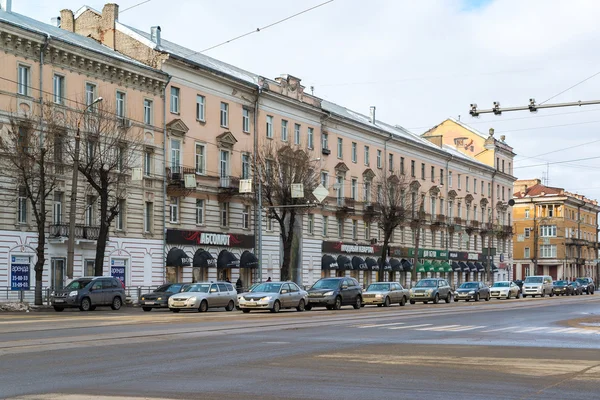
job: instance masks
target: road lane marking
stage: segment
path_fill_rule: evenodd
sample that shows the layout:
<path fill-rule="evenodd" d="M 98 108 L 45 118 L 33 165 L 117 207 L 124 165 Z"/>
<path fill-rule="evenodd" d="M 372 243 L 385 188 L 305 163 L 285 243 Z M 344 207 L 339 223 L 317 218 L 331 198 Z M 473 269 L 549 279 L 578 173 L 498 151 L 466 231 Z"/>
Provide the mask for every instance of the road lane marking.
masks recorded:
<path fill-rule="evenodd" d="M 361 329 L 364 328 L 375 328 L 389 326 L 398 325 L 402 325 L 406 323 L 404 322 L 395 322 L 397 323 L 379 324 L 362 325 L 354 326 Z"/>
<path fill-rule="evenodd" d="M 488 326 L 465 326 L 463 327 L 455 328 L 447 330 L 450 332 L 459 332 L 473 330 L 478 329 L 485 328 Z"/>
<path fill-rule="evenodd" d="M 509 330 L 517 329 L 520 327 L 516 326 L 513 326 L 509 327 L 501 328 L 488 330 L 482 331 L 486 333 L 491 332 L 497 332 Z"/>
<path fill-rule="evenodd" d="M 524 333 L 538 331 L 543 330 L 548 328 L 545 327 L 536 327 L 532 328 L 528 328 L 515 331 L 515 332 L 520 333 Z"/>
<path fill-rule="evenodd" d="M 411 329 L 421 327 L 430 326 L 433 324 L 420 324 L 416 325 L 413 325 L 397 327 L 390 327 L 385 329 L 388 329 L 392 330 L 403 329 Z"/>
<path fill-rule="evenodd" d="M 452 328 L 460 327 L 462 325 L 447 325 L 445 326 L 437 326 L 425 328 L 419 328 L 415 330 L 422 331 L 442 331 Z"/>

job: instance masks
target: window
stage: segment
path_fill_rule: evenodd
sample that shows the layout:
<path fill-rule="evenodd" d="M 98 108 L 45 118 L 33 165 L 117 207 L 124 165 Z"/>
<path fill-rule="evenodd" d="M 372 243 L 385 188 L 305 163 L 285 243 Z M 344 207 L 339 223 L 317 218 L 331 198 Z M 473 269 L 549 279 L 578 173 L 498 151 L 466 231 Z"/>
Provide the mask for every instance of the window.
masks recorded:
<path fill-rule="evenodd" d="M 196 224 L 201 226 L 204 222 L 204 211 L 205 209 L 204 204 L 204 200 L 202 199 L 197 199 L 196 202 Z"/>
<path fill-rule="evenodd" d="M 453 174 L 452 176 L 452 171 L 448 171 L 448 187 L 451 188 L 453 184 L 453 179 L 452 181 Z"/>
<path fill-rule="evenodd" d="M 557 249 L 557 245 L 541 245 L 540 248 L 540 258 L 556 258 Z"/>
<path fill-rule="evenodd" d="M 177 87 L 171 87 L 170 108 L 170 112 L 178 114 L 180 111 L 180 89 Z"/>
<path fill-rule="evenodd" d="M 126 108 L 126 95 L 124 92 L 118 91 L 116 93 L 116 113 L 122 126 L 123 124 L 123 119 L 125 118 Z"/>
<path fill-rule="evenodd" d="M 411 177 L 415 177 L 416 176 L 415 173 L 416 175 L 415 166 L 415 160 L 411 160 Z"/>
<path fill-rule="evenodd" d="M 524 234 L 525 238 L 530 238 L 530 233 L 531 229 L 529 228 L 524 228 Z"/>
<path fill-rule="evenodd" d="M 364 146 L 364 164 L 367 166 L 369 166 L 370 162 L 369 157 L 369 146 Z"/>
<path fill-rule="evenodd" d="M 405 161 L 404 157 L 400 157 L 400 174 L 403 175 L 405 174 Z"/>
<path fill-rule="evenodd" d="M 18 223 L 27 223 L 27 202 L 26 189 L 24 186 L 20 186 L 18 192 L 18 215 L 17 217 Z"/>
<path fill-rule="evenodd" d="M 87 196 L 87 200 L 85 212 L 85 225 L 88 226 L 94 226 L 95 224 L 94 205 L 96 200 L 94 196 Z"/>
<path fill-rule="evenodd" d="M 205 97 L 201 95 L 197 95 L 196 106 L 196 119 L 203 122 L 205 121 L 206 105 L 206 101 Z"/>
<path fill-rule="evenodd" d="M 466 176 L 465 181 L 465 185 L 467 193 L 468 192 L 470 191 L 470 180 L 469 176 Z"/>
<path fill-rule="evenodd" d="M 352 142 L 351 147 L 351 158 L 353 163 L 357 163 L 357 144 L 356 142 Z"/>
<path fill-rule="evenodd" d="M 250 223 L 250 207 L 249 205 L 245 205 L 243 208 L 242 215 L 242 228 L 245 229 L 249 229 Z"/>
<path fill-rule="evenodd" d="M 56 104 L 64 104 L 65 98 L 65 76 L 55 74 L 53 77 L 53 99 Z"/>
<path fill-rule="evenodd" d="M 296 123 L 295 125 L 294 123 L 294 141 L 295 145 L 299 145 L 301 141 L 301 125 Z"/>
<path fill-rule="evenodd" d="M 266 137 L 269 138 L 273 138 L 273 116 L 267 115 L 266 120 Z"/>
<path fill-rule="evenodd" d="M 491 184 L 492 183 L 488 182 L 488 197 L 491 197 Z"/>
<path fill-rule="evenodd" d="M 343 238 L 344 232 L 344 222 L 343 218 L 338 218 L 337 220 L 338 236 L 339 238 Z"/>
<path fill-rule="evenodd" d="M 462 206 L 461 202 L 458 202 L 457 205 L 457 216 L 458 218 L 462 218 Z"/>
<path fill-rule="evenodd" d="M 242 172 L 241 179 L 249 179 L 250 177 L 250 155 L 247 153 L 243 153 L 242 156 Z"/>
<path fill-rule="evenodd" d="M 421 179 L 424 180 L 425 180 L 425 164 L 423 163 L 421 163 Z"/>
<path fill-rule="evenodd" d="M 556 237 L 557 235 L 557 229 L 556 225 L 551 225 L 553 226 L 541 226 L 540 229 L 540 236 L 543 237 Z"/>
<path fill-rule="evenodd" d="M 473 190 L 476 195 L 477 193 L 477 179 L 474 178 L 473 181 Z"/>
<path fill-rule="evenodd" d="M 433 166 L 431 166 L 431 182 L 435 182 L 435 167 Z"/>
<path fill-rule="evenodd" d="M 321 172 L 320 179 L 323 186 L 323 187 L 328 188 L 328 173 L 326 172 Z"/>
<path fill-rule="evenodd" d="M 228 127 L 228 115 L 229 107 L 228 103 L 221 102 L 220 107 L 220 125 L 223 127 Z"/>
<path fill-rule="evenodd" d="M 366 222 L 364 224 L 364 236 L 365 240 L 370 240 L 370 224 Z"/>
<path fill-rule="evenodd" d="M 22 65 L 18 65 L 18 76 L 17 93 L 21 95 L 28 96 L 30 95 L 30 82 L 31 78 L 30 67 Z"/>
<path fill-rule="evenodd" d="M 288 140 L 288 133 L 287 129 L 288 125 L 288 121 L 284 120 L 282 120 L 281 123 L 281 137 L 282 141 L 287 142 Z"/>
<path fill-rule="evenodd" d="M 144 175 L 147 176 L 151 176 L 152 170 L 152 152 L 147 150 L 144 153 Z"/>
<path fill-rule="evenodd" d="M 229 215 L 229 202 L 225 202 L 220 204 L 220 223 L 222 227 L 227 227 L 228 225 L 229 219 L 228 221 Z"/>
<path fill-rule="evenodd" d="M 308 149 L 313 149 L 314 147 L 314 129 L 309 127 L 307 131 L 307 145 Z"/>
<path fill-rule="evenodd" d="M 181 141 L 180 141 L 176 139 L 171 139 L 171 167 L 174 171 L 172 172 L 180 173 L 181 161 Z"/>
<path fill-rule="evenodd" d="M 483 196 L 484 192 L 484 183 L 485 182 L 481 181 L 481 190 L 480 192 Z"/>
<path fill-rule="evenodd" d="M 338 158 L 342 158 L 343 156 L 343 139 L 341 138 L 337 138 L 337 156 Z"/>
<path fill-rule="evenodd" d="M 505 188 L 503 185 L 501 189 L 502 197 L 501 195 L 503 202 L 505 199 Z"/>
<path fill-rule="evenodd" d="M 460 191 L 462 187 L 461 182 L 461 174 L 458 174 L 457 177 L 457 182 L 458 180 L 457 186 L 458 184 L 458 188 Z"/>
<path fill-rule="evenodd" d="M 371 182 L 365 182 L 364 185 L 364 193 L 363 197 L 366 204 L 369 205 L 370 205 L 371 199 Z"/>
<path fill-rule="evenodd" d="M 497 199 L 500 199 L 500 186 L 498 183 L 497 188 L 497 189 L 496 196 L 497 194 Z"/>
<path fill-rule="evenodd" d="M 502 167 L 501 168 L 502 172 L 505 172 L 505 160 L 502 160 L 501 163 Z"/>
<path fill-rule="evenodd" d="M 498 156 L 496 159 L 496 167 L 498 171 L 500 168 L 500 160 Z"/>
<path fill-rule="evenodd" d="M 393 172 L 394 168 L 394 161 L 393 154 L 388 154 L 388 170 L 391 172 Z"/>
<path fill-rule="evenodd" d="M 220 153 L 220 169 L 221 187 L 229 187 L 229 175 L 230 177 L 229 168 L 229 158 L 230 154 L 229 151 L 225 150 L 221 150 Z"/>
<path fill-rule="evenodd" d="M 88 140 L 86 144 L 86 158 L 88 163 L 91 163 L 93 160 L 95 155 L 95 151 L 96 143 L 92 138 L 88 138 Z"/>
<path fill-rule="evenodd" d="M 307 221 L 307 225 L 308 223 L 307 229 L 309 234 L 312 235 L 314 234 L 314 215 L 312 214 L 308 214 Z"/>
<path fill-rule="evenodd" d="M 125 220 L 126 204 L 124 199 L 120 199 L 118 203 L 118 213 L 116 219 L 116 229 L 121 231 L 125 229 Z"/>
<path fill-rule="evenodd" d="M 431 200 L 430 207 L 430 212 L 432 220 L 433 220 L 434 216 L 435 218 L 436 212 L 436 202 L 437 202 L 436 198 L 432 196 L 430 199 Z"/>
<path fill-rule="evenodd" d="M 95 84 L 91 83 L 86 83 L 85 85 L 86 101 L 86 106 L 90 106 L 97 98 L 97 89 Z M 96 105 L 93 105 L 90 111 L 95 111 L 95 109 Z"/>
<path fill-rule="evenodd" d="M 124 165 L 124 157 L 126 150 L 123 146 L 119 146 L 116 148 L 117 164 L 116 166 L 118 171 L 123 171 Z"/>
<path fill-rule="evenodd" d="M 152 100 L 144 99 L 144 123 L 147 125 L 152 125 L 153 123 L 153 102 Z"/>
<path fill-rule="evenodd" d="M 343 177 L 338 175 L 336 178 L 337 190 L 336 188 L 337 205 L 339 206 L 343 206 L 343 196 L 344 198 L 343 189 Z"/>
<path fill-rule="evenodd" d="M 205 145 L 200 143 L 196 143 L 195 146 L 195 172 L 198 174 L 205 174 L 205 157 L 206 149 Z"/>
<path fill-rule="evenodd" d="M 450 201 L 448 203 L 448 218 L 451 219 L 453 218 L 453 203 L 454 202 Z M 453 221 L 449 221 L 449 223 L 453 223 Z"/>
<path fill-rule="evenodd" d="M 323 216 L 322 234 L 325 237 L 329 236 L 328 235 L 328 216 Z"/>
<path fill-rule="evenodd" d="M 175 197 L 171 197 L 170 200 L 170 222 L 173 223 L 177 223 L 179 220 L 179 198 Z"/>
<path fill-rule="evenodd" d="M 525 218 L 528 219 L 530 218 L 530 209 L 525 209 Z"/>
<path fill-rule="evenodd" d="M 55 192 L 54 194 L 53 215 L 53 224 L 58 225 L 62 224 L 62 204 L 63 194 L 60 192 Z"/>
<path fill-rule="evenodd" d="M 352 236 L 354 240 L 357 240 L 358 238 L 358 221 L 356 220 L 352 220 Z"/>
<path fill-rule="evenodd" d="M 153 203 L 151 202 L 147 202 L 145 203 L 144 214 L 144 232 L 150 232 L 152 231 L 152 227 Z"/>
<path fill-rule="evenodd" d="M 377 152 L 377 168 L 381 169 L 382 167 L 382 151 L 378 149 Z"/>
<path fill-rule="evenodd" d="M 477 213 L 478 207 L 476 206 L 474 206 L 473 213 L 473 220 L 475 221 L 479 220 L 477 218 Z"/>
<path fill-rule="evenodd" d="M 322 133 L 322 149 L 328 149 L 328 134 L 326 133 Z"/>
<path fill-rule="evenodd" d="M 444 184 L 444 169 L 440 169 L 440 185 L 443 186 Z"/>
<path fill-rule="evenodd" d="M 524 250 L 524 257 L 525 259 L 529 259 L 530 257 L 530 249 L 529 247 L 525 247 Z"/>
<path fill-rule="evenodd" d="M 355 201 L 358 200 L 358 182 L 356 178 L 352 178 L 351 181 L 351 196 Z"/>

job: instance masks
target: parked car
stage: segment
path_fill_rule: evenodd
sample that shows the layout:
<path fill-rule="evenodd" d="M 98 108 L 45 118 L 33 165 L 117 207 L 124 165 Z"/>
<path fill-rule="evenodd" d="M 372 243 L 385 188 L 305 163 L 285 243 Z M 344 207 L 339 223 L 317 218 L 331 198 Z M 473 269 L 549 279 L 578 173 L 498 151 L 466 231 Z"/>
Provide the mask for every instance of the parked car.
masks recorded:
<path fill-rule="evenodd" d="M 281 308 L 290 308 L 294 307 L 298 311 L 304 311 L 308 300 L 308 293 L 293 282 L 288 281 L 286 282 L 268 282 L 262 283 L 254 287 L 252 292 L 246 292 L 238 295 L 238 303 L 239 307 L 244 313 L 248 313 L 253 309 L 267 309 L 274 313 L 279 312 Z"/>
<path fill-rule="evenodd" d="M 490 291 L 490 296 L 493 298 L 497 298 L 499 299 L 504 298 L 508 299 L 515 298 L 519 298 L 520 292 L 520 288 L 516 283 L 508 281 L 497 281 L 491 286 Z"/>
<path fill-rule="evenodd" d="M 168 283 L 159 287 L 153 291 L 140 296 L 139 303 L 143 310 L 143 311 L 148 312 L 155 308 L 168 308 L 168 298 L 174 294 L 184 291 L 190 284 L 182 283 Z"/>
<path fill-rule="evenodd" d="M 363 305 L 374 305 L 388 307 L 393 303 L 399 303 L 400 306 L 404 306 L 408 300 L 410 295 L 409 290 L 404 288 L 398 282 L 377 282 L 369 285 L 363 295 Z"/>
<path fill-rule="evenodd" d="M 525 279 L 522 292 L 524 298 L 530 295 L 534 297 L 537 295 L 541 295 L 541 297 L 545 297 L 547 294 L 553 297 L 553 290 L 552 277 L 540 275 L 541 276 L 529 276 Z"/>
<path fill-rule="evenodd" d="M 178 312 L 181 310 L 196 310 L 199 312 L 205 312 L 210 308 L 214 308 L 225 307 L 226 311 L 231 311 L 235 308 L 235 304 L 237 299 L 237 291 L 231 283 L 225 282 L 203 282 L 190 284 L 184 291 L 171 296 L 168 300 L 169 309 L 173 312 Z"/>
<path fill-rule="evenodd" d="M 306 310 L 310 310 L 314 307 L 320 306 L 325 307 L 330 310 L 339 310 L 344 305 L 351 305 L 356 309 L 360 309 L 362 305 L 362 288 L 356 279 L 348 277 L 324 278 L 317 281 L 308 291 L 308 304 L 306 304 Z"/>
<path fill-rule="evenodd" d="M 97 306 L 109 306 L 114 310 L 119 310 L 125 301 L 126 295 L 122 283 L 119 279 L 108 276 L 102 276 L 100 277 L 84 277 L 76 279 L 69 283 L 64 289 L 52 291 L 50 297 L 51 303 L 56 312 L 60 312 L 67 308 L 74 308 L 78 307 L 81 311 L 91 311 L 95 310 Z"/>
<path fill-rule="evenodd" d="M 582 277 L 584 278 L 579 278 L 575 279 L 583 286 L 583 291 L 589 295 L 593 295 L 595 290 L 595 285 L 593 280 L 589 277 Z"/>
<path fill-rule="evenodd" d="M 427 304 L 430 300 L 435 304 L 439 303 L 440 299 L 444 299 L 446 303 L 450 303 L 452 296 L 452 289 L 446 280 L 441 278 L 428 278 L 419 280 L 417 283 L 410 291 L 410 303 L 413 304 L 418 301 Z"/>
<path fill-rule="evenodd" d="M 482 298 L 489 302 L 490 298 L 490 292 L 489 287 L 482 282 L 478 281 L 474 281 L 470 282 L 465 282 L 461 284 L 454 294 L 454 301 L 457 302 L 460 300 L 464 300 L 468 302 L 470 300 L 478 301 Z"/>
<path fill-rule="evenodd" d="M 573 295 L 583 295 L 584 292 L 583 287 L 578 281 L 574 281 L 569 283 L 569 284 L 573 289 Z"/>
<path fill-rule="evenodd" d="M 569 282 L 564 280 L 560 280 L 553 282 L 553 293 L 558 296 L 559 295 L 564 295 L 562 296 L 569 295 L 573 295 L 574 291 L 573 286 L 569 285 Z"/>

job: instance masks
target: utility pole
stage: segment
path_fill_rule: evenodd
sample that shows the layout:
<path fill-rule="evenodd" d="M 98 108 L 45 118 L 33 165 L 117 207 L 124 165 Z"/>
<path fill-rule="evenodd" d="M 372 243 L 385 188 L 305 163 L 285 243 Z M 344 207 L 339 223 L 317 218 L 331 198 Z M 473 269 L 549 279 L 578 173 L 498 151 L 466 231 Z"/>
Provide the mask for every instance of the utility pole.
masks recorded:
<path fill-rule="evenodd" d="M 565 103 L 545 104 L 536 105 L 535 99 L 531 98 L 529 101 L 529 105 L 525 106 L 521 106 L 501 108 L 500 103 L 498 102 L 493 102 L 493 107 L 489 109 L 478 110 L 476 103 L 470 104 L 470 110 L 469 112 L 472 117 L 477 117 L 481 114 L 485 114 L 492 113 L 496 115 L 500 115 L 504 112 L 519 111 L 525 111 L 536 112 L 540 109 L 568 107 L 576 106 L 595 105 L 600 104 L 600 100 L 585 101 L 569 102 Z"/>

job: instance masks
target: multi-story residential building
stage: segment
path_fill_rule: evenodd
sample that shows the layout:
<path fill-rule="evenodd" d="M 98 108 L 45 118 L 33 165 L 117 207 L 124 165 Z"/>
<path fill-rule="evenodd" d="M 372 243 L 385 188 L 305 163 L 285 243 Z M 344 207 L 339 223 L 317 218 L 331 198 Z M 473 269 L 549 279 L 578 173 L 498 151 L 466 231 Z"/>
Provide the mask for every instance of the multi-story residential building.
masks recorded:
<path fill-rule="evenodd" d="M 600 208 L 597 201 L 589 199 L 582 195 L 571 193 L 562 188 L 544 186 L 538 178 L 528 180 L 517 180 L 514 184 L 514 263 L 514 275 L 518 280 L 530 275 L 549 275 L 556 279 L 570 279 L 587 276 L 597 280 L 598 276 L 597 264 L 598 244 L 598 215 Z"/>
<path fill-rule="evenodd" d="M 269 79 L 219 61 L 164 39 L 160 27 L 150 27 L 144 32 L 118 22 L 118 6 L 108 3 L 101 12 L 85 6 L 74 14 L 68 10 L 61 11 L 62 28 L 97 40 L 123 54 L 169 74 L 170 80 L 167 90 L 166 144 L 168 185 L 166 211 L 166 279 L 242 279 L 245 284 L 268 277 L 278 278 L 282 259 L 279 229 L 266 211 L 259 215 L 254 195 L 239 193 L 239 181 L 254 175 L 248 159 L 268 143 L 302 147 L 319 165 L 321 183 L 330 191 L 322 208 L 315 208 L 301 216 L 297 229 L 298 244 L 295 248 L 298 272 L 294 279 L 308 286 L 323 275 L 352 275 L 366 285 L 375 279 L 381 231 L 372 220 L 373 188 L 378 176 L 396 174 L 410 185 L 411 193 L 424 199 L 426 218 L 422 227 L 419 255 L 414 255 L 415 231 L 408 226 L 399 227 L 393 235 L 386 273 L 388 278 L 405 281 L 410 279 L 408 271 L 416 260 L 420 261 L 419 275 L 443 274 L 452 280 L 482 279 L 485 259 L 483 249 L 489 249 L 491 270 L 509 258 L 510 246 L 505 239 L 510 221 L 510 211 L 507 206 L 513 179 L 510 173 L 499 171 L 490 159 L 502 153 L 506 163 L 512 162 L 512 149 L 504 143 L 459 124 L 468 142 L 460 142 L 441 134 L 420 136 L 375 119 L 375 108 L 369 117 L 305 93 L 300 79 L 290 75 Z M 262 277 L 257 274 L 256 265 L 261 265 Z M 493 241 L 483 241 L 494 233 Z"/>
<path fill-rule="evenodd" d="M 99 97 L 104 97 L 104 103 L 117 106 L 115 112 L 123 121 L 128 120 L 128 129 L 135 135 L 143 135 L 144 155 L 140 154 L 135 166 L 140 166 L 144 158 L 144 179 L 130 182 L 126 190 L 127 195 L 120 204 L 121 212 L 110 232 L 105 255 L 104 274 L 116 273 L 128 285 L 148 285 L 163 281 L 163 212 L 163 101 L 167 75 L 112 50 L 92 39 L 84 37 L 12 12 L 9 1 L 1 1 L 0 6 L 0 40 L 3 45 L 3 53 L 0 59 L 0 104 L 2 135 L 10 128 L 9 119 L 40 113 L 40 105 L 50 103 L 69 125 L 70 115 L 80 115 L 85 105 Z M 36 226 L 31 205 L 26 198 L 22 198 L 17 176 L 6 169 L 1 177 L 0 214 L 0 286 L 10 286 L 10 264 L 16 260 L 31 266 L 29 283 L 33 286 L 37 239 Z M 55 169 L 58 176 L 57 188 L 48 196 L 47 261 L 44 271 L 43 286 L 59 288 L 65 283 L 71 183 L 72 171 L 65 151 L 55 152 L 56 163 L 65 166 Z M 74 278 L 94 274 L 95 245 L 98 233 L 98 198 L 80 173 L 79 179 L 76 216 Z"/>

